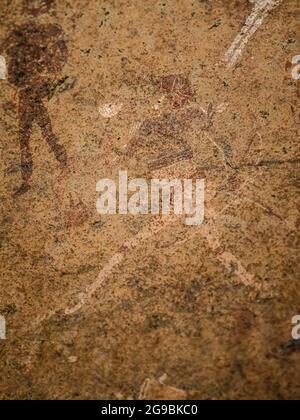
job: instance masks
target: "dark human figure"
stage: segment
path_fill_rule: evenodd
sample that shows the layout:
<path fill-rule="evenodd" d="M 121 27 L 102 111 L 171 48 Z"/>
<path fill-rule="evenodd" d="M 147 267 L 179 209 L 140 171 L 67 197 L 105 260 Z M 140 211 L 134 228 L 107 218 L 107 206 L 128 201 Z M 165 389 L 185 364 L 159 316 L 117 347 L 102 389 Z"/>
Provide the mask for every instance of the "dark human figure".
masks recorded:
<path fill-rule="evenodd" d="M 44 102 L 49 95 L 57 74 L 62 70 L 67 60 L 68 52 L 63 36 L 63 31 L 58 25 L 46 24 L 39 24 L 30 20 L 27 23 L 14 29 L 4 43 L 4 50 L 8 58 L 8 81 L 18 89 L 19 101 L 19 136 L 21 160 L 22 184 L 16 194 L 23 194 L 29 190 L 33 166 L 30 142 L 33 124 L 37 123 L 41 129 L 42 134 L 55 156 L 62 166 L 67 166 L 67 155 L 64 146 L 60 145 L 53 131 L 47 108 Z M 52 5 L 53 0 L 43 1 L 23 1 L 23 10 L 28 12 L 35 16 L 41 13 L 47 12 Z"/>

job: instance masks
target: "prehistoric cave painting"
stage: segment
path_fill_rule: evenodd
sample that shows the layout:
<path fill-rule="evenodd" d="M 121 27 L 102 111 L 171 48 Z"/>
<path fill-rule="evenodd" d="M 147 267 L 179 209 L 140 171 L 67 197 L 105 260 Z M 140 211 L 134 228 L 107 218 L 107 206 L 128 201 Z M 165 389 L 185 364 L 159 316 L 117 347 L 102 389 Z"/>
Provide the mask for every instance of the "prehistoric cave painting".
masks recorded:
<path fill-rule="evenodd" d="M 174 74 L 164 76 L 158 80 L 159 91 L 164 95 L 160 101 L 168 106 L 162 109 L 162 113 L 156 108 L 156 116 L 151 116 L 140 123 L 125 150 L 125 157 L 135 156 L 142 163 L 146 158 L 148 170 L 155 171 L 167 167 L 178 162 L 191 160 L 193 156 L 193 152 L 185 137 L 185 134 L 192 120 L 201 117 L 202 113 L 199 109 L 187 108 L 193 101 L 193 93 L 190 81 L 187 77 L 181 74 Z"/>
<path fill-rule="evenodd" d="M 166 76 L 161 79 L 161 88 L 167 93 L 170 104 L 175 108 L 181 108 L 187 104 L 191 101 L 193 95 L 190 83 L 188 79 L 184 75 L 180 74 L 178 75 L 170 75 Z"/>
<path fill-rule="evenodd" d="M 34 16 L 38 16 L 39 14 L 48 12 L 53 5 L 54 1 L 55 0 L 23 0 L 23 12 L 28 13 Z"/>
<path fill-rule="evenodd" d="M 33 124 L 38 123 L 43 136 L 49 145 L 56 158 L 63 167 L 67 165 L 67 155 L 64 146 L 60 145 L 53 131 L 50 117 L 45 103 L 57 75 L 63 68 L 67 60 L 68 54 L 67 46 L 63 38 L 63 31 L 58 25 L 48 24 L 40 24 L 31 20 L 12 31 L 5 42 L 3 49 L 8 57 L 8 81 L 18 89 L 19 101 L 19 136 L 21 160 L 22 184 L 16 194 L 20 195 L 28 191 L 30 187 L 30 180 L 33 169 L 33 164 L 30 143 Z M 53 0 L 39 1 L 23 1 L 23 10 L 35 16 L 47 12 L 53 4 Z"/>

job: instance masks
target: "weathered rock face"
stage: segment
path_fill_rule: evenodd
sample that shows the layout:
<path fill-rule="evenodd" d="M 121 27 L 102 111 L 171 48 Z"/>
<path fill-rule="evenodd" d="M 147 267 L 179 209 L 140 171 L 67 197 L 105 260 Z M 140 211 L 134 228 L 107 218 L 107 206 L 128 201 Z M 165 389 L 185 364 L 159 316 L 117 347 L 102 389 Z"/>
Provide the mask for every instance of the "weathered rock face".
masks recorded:
<path fill-rule="evenodd" d="M 1 167 L 0 200 L 1 214 L 0 237 L 0 315 L 2 322 L 0 345 L 0 398 L 89 398 L 217 399 L 234 398 L 292 399 L 300 397 L 299 341 L 292 337 L 292 318 L 300 313 L 299 268 L 299 101 L 299 30 L 300 6 L 297 0 L 255 2 L 222 0 L 195 2 L 189 0 L 160 2 L 154 1 L 25 1 L 0 2 L 0 127 Z M 117 179 L 119 170 L 127 170 L 130 178 L 205 179 L 206 193 L 205 224 L 187 228 L 177 216 L 128 215 L 100 216 L 96 210 L 96 184 L 102 178 Z"/>

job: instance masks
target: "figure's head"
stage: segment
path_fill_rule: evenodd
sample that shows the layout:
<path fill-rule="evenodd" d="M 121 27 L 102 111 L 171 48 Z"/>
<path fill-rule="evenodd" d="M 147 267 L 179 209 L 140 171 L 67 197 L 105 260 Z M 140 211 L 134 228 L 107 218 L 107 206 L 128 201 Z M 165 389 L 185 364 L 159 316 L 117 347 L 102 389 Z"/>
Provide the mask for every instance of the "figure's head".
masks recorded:
<path fill-rule="evenodd" d="M 55 0 L 23 0 L 23 11 L 28 13 L 34 16 L 38 16 L 38 15 L 46 13 L 53 7 Z"/>

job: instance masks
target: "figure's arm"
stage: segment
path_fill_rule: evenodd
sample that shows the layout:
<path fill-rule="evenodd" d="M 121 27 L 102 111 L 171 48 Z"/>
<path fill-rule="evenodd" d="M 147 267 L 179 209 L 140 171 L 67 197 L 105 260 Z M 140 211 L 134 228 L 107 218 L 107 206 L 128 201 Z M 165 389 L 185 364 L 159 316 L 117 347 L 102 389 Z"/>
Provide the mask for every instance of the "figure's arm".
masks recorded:
<path fill-rule="evenodd" d="M 7 51 L 7 50 L 15 41 L 15 35 L 14 31 L 10 33 L 5 39 L 0 41 L 0 54 L 2 54 Z"/>
<path fill-rule="evenodd" d="M 43 55 L 43 61 L 45 66 L 50 72 L 55 73 L 59 73 L 63 68 L 67 61 L 68 57 L 68 50 L 66 42 L 63 38 L 64 34 L 62 29 L 56 25 L 41 25 L 40 27 L 41 33 L 45 36 L 44 40 L 47 45 L 47 49 Z"/>
<path fill-rule="evenodd" d="M 68 51 L 66 43 L 64 40 L 60 39 L 53 44 L 51 51 L 49 63 L 49 69 L 50 69 L 55 73 L 59 73 L 63 68 L 67 61 L 68 57 Z"/>
<path fill-rule="evenodd" d="M 6 49 L 7 40 L 5 39 L 6 40 L 1 40 L 0 43 L 0 54 L 4 54 L 3 53 Z"/>

